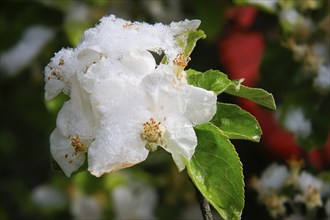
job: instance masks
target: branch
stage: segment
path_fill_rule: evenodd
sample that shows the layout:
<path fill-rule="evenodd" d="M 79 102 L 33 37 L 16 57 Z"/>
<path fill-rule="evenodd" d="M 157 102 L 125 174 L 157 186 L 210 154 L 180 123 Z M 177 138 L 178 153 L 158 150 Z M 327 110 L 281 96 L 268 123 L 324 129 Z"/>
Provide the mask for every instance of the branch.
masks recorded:
<path fill-rule="evenodd" d="M 196 196 L 199 203 L 202 214 L 204 220 L 213 220 L 213 217 L 211 211 L 209 202 L 206 199 L 200 192 L 197 187 L 193 184 L 196 192 Z"/>

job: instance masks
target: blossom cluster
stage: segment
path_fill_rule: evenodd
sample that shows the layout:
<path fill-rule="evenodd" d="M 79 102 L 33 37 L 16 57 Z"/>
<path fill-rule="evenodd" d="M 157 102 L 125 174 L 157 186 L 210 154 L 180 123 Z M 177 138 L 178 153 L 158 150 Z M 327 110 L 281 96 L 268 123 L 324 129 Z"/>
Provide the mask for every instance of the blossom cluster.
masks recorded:
<path fill-rule="evenodd" d="M 65 102 L 57 117 L 57 127 L 50 136 L 51 152 L 53 157 L 68 177 L 80 168 L 88 156 L 88 169 L 94 176 L 100 176 L 105 173 L 128 167 L 143 161 L 147 158 L 149 151 L 155 151 L 159 146 L 171 153 L 174 161 L 180 171 L 184 169 L 187 162 L 192 156 L 197 145 L 197 138 L 192 126 L 210 121 L 216 111 L 216 93 L 187 84 L 185 69 L 190 59 L 189 54 L 185 53 L 188 33 L 195 31 L 200 24 L 199 20 L 187 20 L 164 25 L 159 23 L 152 25 L 140 22 L 130 22 L 111 15 L 101 19 L 97 26 L 86 31 L 75 49 L 65 48 L 57 52 L 45 69 L 45 96 L 48 101 L 63 92 L 71 97 Z M 162 55 L 163 59 L 160 63 L 156 62 L 152 53 Z"/>
<path fill-rule="evenodd" d="M 306 216 L 317 215 L 316 210 L 319 208 L 324 208 L 326 216 L 330 217 L 330 211 L 329 209 L 330 201 L 329 197 L 330 193 L 330 182 L 323 180 L 304 170 L 302 170 L 303 160 L 292 159 L 288 162 L 289 166 L 289 170 L 286 165 L 281 165 L 274 163 L 272 164 L 264 170 L 260 178 L 254 176 L 251 181 L 251 186 L 257 191 L 259 199 L 265 206 L 272 217 L 276 218 L 295 219 L 298 215 L 300 219 L 307 219 Z"/>

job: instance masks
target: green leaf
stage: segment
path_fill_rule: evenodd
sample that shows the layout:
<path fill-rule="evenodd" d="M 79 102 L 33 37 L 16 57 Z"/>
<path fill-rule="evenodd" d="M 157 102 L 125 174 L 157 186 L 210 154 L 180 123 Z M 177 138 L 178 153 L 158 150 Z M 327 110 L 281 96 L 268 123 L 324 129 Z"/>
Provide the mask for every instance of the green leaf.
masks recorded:
<path fill-rule="evenodd" d="M 242 109 L 238 106 L 233 104 L 229 104 L 217 102 L 217 111 L 213 118 L 210 122 L 216 126 L 230 139 L 243 139 L 252 141 L 259 142 L 262 132 L 259 124 L 255 117 L 246 111 Z"/>
<path fill-rule="evenodd" d="M 190 55 L 196 45 L 196 43 L 199 39 L 203 38 L 202 39 L 206 38 L 206 37 L 205 33 L 201 30 L 188 30 L 177 36 L 176 40 L 177 40 L 178 45 L 184 49 L 183 51 L 183 55 L 184 59 L 187 59 Z"/>
<path fill-rule="evenodd" d="M 190 69 L 186 71 L 187 75 L 187 79 L 189 84 L 195 86 L 206 89 L 206 90 L 213 91 L 218 95 L 223 92 L 225 92 L 232 95 L 241 97 L 246 98 L 268 108 L 275 110 L 276 108 L 274 99 L 271 93 L 259 88 L 252 88 L 245 86 L 241 85 L 241 81 L 232 81 L 228 79 L 227 75 L 217 70 L 209 70 L 203 73 L 195 70 Z"/>
<path fill-rule="evenodd" d="M 273 110 L 277 109 L 276 108 L 275 102 L 272 94 L 262 89 L 258 88 L 252 88 L 242 85 L 240 85 L 240 82 L 236 82 L 232 81 L 233 83 L 226 88 L 225 92 L 232 95 L 248 99 L 260 105 L 264 106 Z"/>
<path fill-rule="evenodd" d="M 234 147 L 225 135 L 216 127 L 210 123 L 196 126 L 195 130 L 198 140 L 198 145 L 193 156 L 187 165 L 187 170 L 190 177 L 203 196 L 208 200 L 224 219 L 240 219 L 241 214 L 244 206 L 244 186 L 242 166 L 237 153 Z"/>
<path fill-rule="evenodd" d="M 186 71 L 187 75 L 187 79 L 189 84 L 197 87 L 203 88 L 210 91 L 213 91 L 218 95 L 226 90 L 228 86 L 232 84 L 231 80 L 228 79 L 227 75 L 217 70 L 209 70 L 203 73 L 192 69 L 190 69 Z"/>
<path fill-rule="evenodd" d="M 64 30 L 68 38 L 68 39 L 72 45 L 77 45 L 78 42 L 81 37 L 82 37 L 85 30 L 91 27 L 91 24 L 87 22 L 70 21 L 66 21 L 64 25 Z"/>

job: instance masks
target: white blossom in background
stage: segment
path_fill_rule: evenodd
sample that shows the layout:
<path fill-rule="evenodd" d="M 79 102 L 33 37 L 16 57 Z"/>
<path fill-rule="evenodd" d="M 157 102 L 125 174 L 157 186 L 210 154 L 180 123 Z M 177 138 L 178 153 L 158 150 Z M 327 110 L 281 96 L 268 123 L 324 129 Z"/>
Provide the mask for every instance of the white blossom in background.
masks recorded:
<path fill-rule="evenodd" d="M 32 62 L 34 58 L 38 55 L 40 51 L 54 36 L 55 32 L 47 27 L 41 26 L 32 26 L 25 31 L 21 40 L 15 45 L 0 55 L 0 67 L 6 74 L 11 75 L 15 75 L 21 70 Z"/>
<path fill-rule="evenodd" d="M 72 200 L 70 208 L 70 212 L 73 217 L 73 219 L 80 220 L 87 220 L 92 219 L 94 220 L 103 219 L 103 211 L 102 207 L 100 203 L 95 197 L 91 196 L 81 195 L 76 195 Z"/>
<path fill-rule="evenodd" d="M 266 207 L 269 212 L 274 218 L 280 216 L 284 214 L 286 210 L 284 204 L 289 199 L 285 196 L 279 195 L 278 193 L 284 186 L 286 182 L 290 175 L 289 171 L 286 166 L 274 163 L 267 167 L 264 171 L 259 179 L 254 180 L 253 186 L 259 194 L 259 199 Z"/>
<path fill-rule="evenodd" d="M 302 136 L 300 137 L 305 138 L 309 136 L 312 130 L 312 125 L 310 120 L 306 118 L 303 111 L 301 109 L 297 109 L 293 108 L 295 109 L 289 109 L 287 113 L 284 120 L 284 125 L 286 129 L 292 132 L 297 135 Z"/>
<path fill-rule="evenodd" d="M 281 11 L 280 12 L 279 16 L 281 20 L 283 20 L 287 22 L 292 25 L 294 25 L 298 23 L 301 18 L 300 16 L 301 16 L 296 9 L 292 8 L 288 9 L 285 9 Z"/>
<path fill-rule="evenodd" d="M 295 30 L 306 31 L 310 31 L 315 29 L 315 25 L 312 20 L 308 17 L 306 17 L 300 13 L 294 8 L 283 8 L 279 13 L 279 18 L 281 25 L 282 23 L 283 28 L 290 32 Z"/>
<path fill-rule="evenodd" d="M 42 208 L 45 209 L 51 210 L 64 208 L 67 203 L 68 203 L 68 199 L 63 191 L 61 191 L 52 186 L 48 185 L 39 185 L 32 190 L 31 195 L 31 199 L 33 203 Z"/>
<path fill-rule="evenodd" d="M 305 171 L 303 171 L 300 175 L 297 181 L 297 185 L 300 190 L 301 190 L 301 194 L 298 194 L 295 199 L 297 201 L 305 203 L 308 208 L 314 208 L 319 206 L 320 208 L 323 204 L 321 198 L 321 191 L 323 187 L 323 182 L 315 177 L 311 174 Z"/>
<path fill-rule="evenodd" d="M 327 216 L 330 217 L 330 198 L 328 198 L 325 204 L 325 211 Z"/>
<path fill-rule="evenodd" d="M 155 214 L 155 210 L 157 203 L 158 198 L 156 191 L 152 186 L 144 184 L 139 181 L 132 181 L 125 185 L 117 186 L 112 192 L 111 196 L 114 207 L 115 213 L 115 219 L 156 219 Z"/>
<path fill-rule="evenodd" d="M 300 159 L 291 159 L 288 161 L 290 168 L 290 173 L 286 166 L 280 165 L 274 163 L 265 169 L 260 178 L 254 176 L 251 180 L 251 185 L 258 193 L 259 200 L 266 208 L 269 213 L 273 218 L 290 220 L 297 219 L 315 219 L 310 217 L 316 215 L 318 209 L 324 209 L 326 214 L 329 207 L 328 200 L 330 193 L 330 182 L 325 180 L 320 179 L 310 173 L 305 171 L 301 171 L 304 161 Z"/>
<path fill-rule="evenodd" d="M 293 214 L 292 214 L 286 218 L 284 219 L 287 220 L 307 220 L 308 218 L 307 217 L 302 215 L 303 214 L 295 213 Z"/>
<path fill-rule="evenodd" d="M 90 10 L 88 6 L 88 5 L 83 2 L 73 1 L 75 2 L 70 3 L 70 5 L 67 13 L 66 14 L 65 18 L 67 21 L 68 22 L 86 22 L 89 20 L 90 14 Z"/>
<path fill-rule="evenodd" d="M 171 153 L 175 163 L 180 171 L 184 169 L 186 163 L 192 156 L 197 145 L 197 138 L 192 126 L 210 121 L 216 111 L 216 93 L 192 86 L 187 83 L 184 69 L 190 59 L 183 55 L 185 45 L 178 45 L 177 37 L 188 31 L 197 29 L 200 23 L 198 20 L 173 22 L 169 25 L 158 24 L 152 25 L 145 23 L 127 21 L 111 16 L 102 18 L 100 24 L 94 28 L 87 30 L 75 49 L 63 49 L 56 54 L 45 69 L 45 96 L 47 100 L 51 99 L 61 92 L 68 94 L 71 99 L 65 103 L 58 115 L 57 126 L 50 138 L 52 155 L 68 177 L 84 163 L 87 153 L 88 163 L 88 169 L 94 176 L 100 176 L 105 173 L 131 166 L 146 159 L 150 150 L 154 151 L 159 146 Z M 169 62 L 157 65 L 150 51 L 165 55 Z"/>
<path fill-rule="evenodd" d="M 264 170 L 260 178 L 255 186 L 256 190 L 260 192 L 261 194 L 265 194 L 277 191 L 281 189 L 284 185 L 286 181 L 289 177 L 290 175 L 289 171 L 286 166 L 282 165 L 278 165 L 277 163 L 273 163 Z"/>
<path fill-rule="evenodd" d="M 330 63 L 329 46 L 327 43 L 323 43 L 317 42 L 313 47 L 313 51 L 315 55 L 321 59 L 321 61 L 318 66 L 316 72 L 316 76 L 314 79 L 313 83 L 314 87 L 315 87 L 321 90 L 321 91 L 328 92 L 330 91 Z"/>
<path fill-rule="evenodd" d="M 323 64 L 319 65 L 316 77 L 314 78 L 313 85 L 317 88 L 321 89 L 323 91 L 329 92 L 330 88 L 330 65 L 328 64 Z"/>
<path fill-rule="evenodd" d="M 275 11 L 276 9 L 276 5 L 277 7 L 278 0 L 247 0 L 247 2 L 252 4 L 260 6 L 271 11 Z"/>
<path fill-rule="evenodd" d="M 142 3 L 143 6 L 156 21 L 170 21 L 175 20 L 183 16 L 182 13 L 181 5 L 182 1 L 173 0 L 169 0 L 165 2 L 160 0 L 155 0 L 151 1 L 147 0 L 143 0 Z"/>

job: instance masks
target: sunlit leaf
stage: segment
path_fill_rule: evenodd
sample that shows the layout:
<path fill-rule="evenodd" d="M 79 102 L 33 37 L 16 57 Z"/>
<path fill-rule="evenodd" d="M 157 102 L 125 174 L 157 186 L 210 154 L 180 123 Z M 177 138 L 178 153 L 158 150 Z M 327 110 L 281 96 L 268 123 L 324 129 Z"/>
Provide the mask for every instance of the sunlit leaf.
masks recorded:
<path fill-rule="evenodd" d="M 226 136 L 216 127 L 210 123 L 196 126 L 195 130 L 198 138 L 198 145 L 194 154 L 187 166 L 188 173 L 193 182 L 200 191 L 204 197 L 208 200 L 224 219 L 240 219 L 241 214 L 244 206 L 244 185 L 242 169 L 242 165 L 235 149 Z"/>
<path fill-rule="evenodd" d="M 276 107 L 275 102 L 272 94 L 262 89 L 258 88 L 252 88 L 242 85 L 238 85 L 241 83 L 237 82 L 234 82 L 234 83 L 227 87 L 225 91 L 227 93 L 236 96 L 248 99 L 258 104 L 271 109 L 275 111 Z"/>
<path fill-rule="evenodd" d="M 188 30 L 182 33 L 183 34 L 178 35 L 176 40 L 177 40 L 178 45 L 184 49 L 183 52 L 184 58 L 187 59 L 190 55 L 196 45 L 196 42 L 200 39 L 202 38 L 203 40 L 206 36 L 205 33 L 201 30 Z"/>
<path fill-rule="evenodd" d="M 258 142 L 262 133 L 260 126 L 256 118 L 246 111 L 242 109 L 238 106 L 233 104 L 229 104 L 217 102 L 217 111 L 211 122 L 215 125 L 230 139 L 243 139 Z"/>
<path fill-rule="evenodd" d="M 251 88 L 240 84 L 243 81 L 234 81 L 228 79 L 227 75 L 217 70 L 209 70 L 203 73 L 190 69 L 186 71 L 187 73 L 187 79 L 189 84 L 212 91 L 216 92 L 218 95 L 223 92 L 236 96 L 248 99 L 258 104 L 274 110 L 276 109 L 275 102 L 272 94 L 262 89 L 258 88 Z"/>
<path fill-rule="evenodd" d="M 227 75 L 217 70 L 209 70 L 203 73 L 204 72 L 199 72 L 195 70 L 191 69 L 190 69 L 186 71 L 188 83 L 197 87 L 203 88 L 210 91 L 213 91 L 219 95 L 221 93 L 225 91 L 228 86 L 232 84 L 231 80 L 228 79 Z"/>

